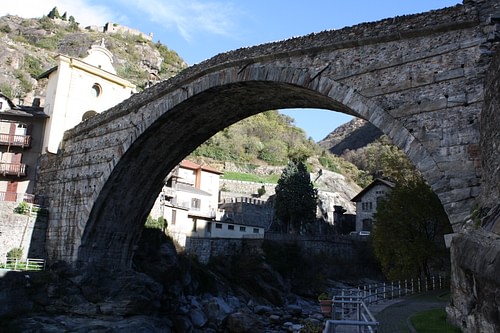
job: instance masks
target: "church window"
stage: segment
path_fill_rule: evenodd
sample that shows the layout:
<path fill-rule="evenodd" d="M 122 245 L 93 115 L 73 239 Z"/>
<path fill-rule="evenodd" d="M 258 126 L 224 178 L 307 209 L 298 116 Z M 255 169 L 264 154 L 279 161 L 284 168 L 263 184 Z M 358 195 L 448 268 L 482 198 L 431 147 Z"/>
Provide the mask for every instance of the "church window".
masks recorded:
<path fill-rule="evenodd" d="M 98 97 L 102 94 L 102 88 L 98 83 L 94 83 L 94 84 L 91 91 L 93 97 L 97 98 Z"/>

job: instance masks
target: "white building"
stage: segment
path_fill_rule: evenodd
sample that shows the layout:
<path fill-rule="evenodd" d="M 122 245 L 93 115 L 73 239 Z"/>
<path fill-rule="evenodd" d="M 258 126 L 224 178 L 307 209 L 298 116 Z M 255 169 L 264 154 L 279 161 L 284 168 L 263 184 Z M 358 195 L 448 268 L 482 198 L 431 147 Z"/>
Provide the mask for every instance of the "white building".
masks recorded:
<path fill-rule="evenodd" d="M 396 184 L 383 179 L 377 178 L 353 198 L 350 200 L 356 203 L 356 231 L 371 231 L 375 220 L 374 216 L 377 210 L 377 206 L 381 199 L 385 198 L 390 193 Z"/>
<path fill-rule="evenodd" d="M 167 228 L 168 234 L 182 246 L 185 246 L 187 237 L 226 238 L 264 237 L 264 228 L 241 225 L 230 220 L 220 221 L 225 212 L 218 210 L 219 200 L 219 178 L 222 173 L 208 166 L 202 166 L 184 159 L 170 175 L 151 212 L 153 218 L 163 217 L 167 222 Z"/>
<path fill-rule="evenodd" d="M 48 82 L 45 103 L 44 112 L 50 117 L 47 122 L 43 142 L 44 152 L 57 153 L 65 131 L 72 128 L 81 122 L 116 105 L 131 96 L 135 91 L 135 85 L 117 75 L 113 65 L 113 54 L 106 49 L 102 41 L 101 45 L 93 45 L 88 51 L 88 56 L 82 59 L 61 55 L 56 56 L 57 66 L 43 73 L 39 78 L 48 78 Z"/>

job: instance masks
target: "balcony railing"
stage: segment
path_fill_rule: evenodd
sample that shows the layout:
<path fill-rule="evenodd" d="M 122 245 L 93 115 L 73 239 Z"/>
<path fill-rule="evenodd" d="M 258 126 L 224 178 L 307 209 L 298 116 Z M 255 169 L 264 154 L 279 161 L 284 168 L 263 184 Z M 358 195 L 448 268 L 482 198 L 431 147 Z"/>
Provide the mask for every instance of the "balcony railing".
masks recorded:
<path fill-rule="evenodd" d="M 0 162 L 0 174 L 4 176 L 18 176 L 16 177 L 26 176 L 26 165 L 24 164 L 14 163 L 10 163 Z"/>
<path fill-rule="evenodd" d="M 31 143 L 31 136 L 29 135 L 14 135 L 2 133 L 0 133 L 0 145 L 4 145 L 24 147 L 29 147 Z"/>

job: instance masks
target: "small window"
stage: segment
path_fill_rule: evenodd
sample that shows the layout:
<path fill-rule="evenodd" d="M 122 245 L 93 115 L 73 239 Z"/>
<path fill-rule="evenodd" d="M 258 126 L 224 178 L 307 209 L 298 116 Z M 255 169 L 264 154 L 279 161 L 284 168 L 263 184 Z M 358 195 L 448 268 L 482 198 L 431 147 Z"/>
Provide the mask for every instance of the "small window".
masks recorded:
<path fill-rule="evenodd" d="M 217 228 L 215 229 L 222 229 L 222 223 L 216 223 L 215 227 Z"/>
<path fill-rule="evenodd" d="M 174 225 L 176 224 L 176 210 L 172 210 L 172 219 L 171 224 Z"/>
<path fill-rule="evenodd" d="M 234 230 L 234 225 L 228 225 L 228 230 Z"/>
<path fill-rule="evenodd" d="M 92 96 L 96 98 L 100 96 L 102 94 L 102 90 L 101 86 L 97 83 L 94 83 L 92 87 L 91 92 Z"/>
<path fill-rule="evenodd" d="M 242 232 L 246 232 L 246 227 L 242 226 L 240 226 L 240 231 Z"/>
<path fill-rule="evenodd" d="M 258 234 L 259 232 L 259 228 L 253 228 L 253 233 L 254 233 Z"/>
<path fill-rule="evenodd" d="M 201 206 L 201 199 L 197 198 L 192 198 L 191 201 L 191 208 L 197 210 L 199 210 Z"/>

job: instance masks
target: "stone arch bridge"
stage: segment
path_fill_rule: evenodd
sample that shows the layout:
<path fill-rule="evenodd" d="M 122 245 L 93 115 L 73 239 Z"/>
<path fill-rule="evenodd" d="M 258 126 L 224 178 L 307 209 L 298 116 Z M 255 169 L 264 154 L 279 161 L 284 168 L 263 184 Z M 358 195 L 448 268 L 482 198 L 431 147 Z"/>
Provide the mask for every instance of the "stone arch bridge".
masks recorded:
<path fill-rule="evenodd" d="M 101 263 L 128 268 L 143 224 L 168 172 L 196 147 L 220 130 L 246 117 L 271 109 L 298 108 L 319 108 L 337 111 L 366 119 L 384 132 L 409 156 L 439 197 L 456 231 L 470 214 L 473 203 L 480 193 L 481 178 L 479 118 L 483 107 L 484 78 L 499 38 L 499 3 L 493 0 L 475 1 L 464 0 L 464 4 L 416 15 L 404 16 L 237 50 L 222 54 L 185 70 L 175 77 L 156 85 L 66 132 L 61 151 L 56 155 L 45 155 L 41 162 L 37 192 L 48 197 L 50 215 L 46 247 L 49 261 L 62 260 L 72 264 Z"/>

